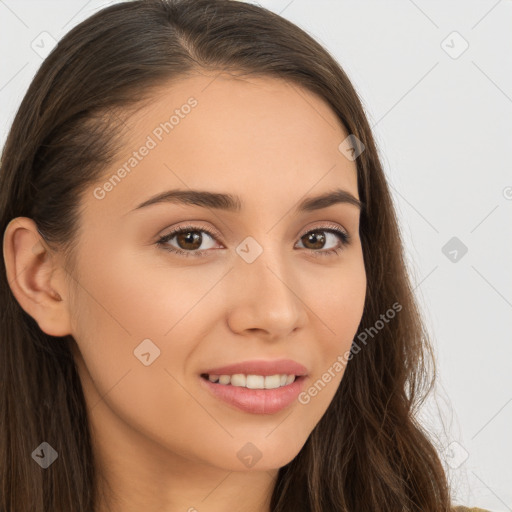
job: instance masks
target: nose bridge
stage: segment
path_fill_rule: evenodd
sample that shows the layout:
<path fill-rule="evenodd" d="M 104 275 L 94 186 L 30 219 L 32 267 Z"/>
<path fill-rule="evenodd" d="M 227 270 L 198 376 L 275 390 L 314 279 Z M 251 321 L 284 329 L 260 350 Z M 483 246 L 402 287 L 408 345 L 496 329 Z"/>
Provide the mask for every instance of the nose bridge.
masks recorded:
<path fill-rule="evenodd" d="M 235 261 L 235 267 L 233 271 L 233 279 L 238 283 L 235 299 L 235 308 L 230 319 L 231 328 L 239 330 L 260 328 L 272 334 L 283 336 L 290 332 L 302 322 L 304 318 L 303 304 L 299 299 L 293 285 L 294 281 L 293 268 L 287 261 L 287 257 L 277 244 L 272 247 L 267 243 L 265 248 L 260 246 L 259 252 L 254 240 L 247 240 L 237 247 L 238 257 Z"/>

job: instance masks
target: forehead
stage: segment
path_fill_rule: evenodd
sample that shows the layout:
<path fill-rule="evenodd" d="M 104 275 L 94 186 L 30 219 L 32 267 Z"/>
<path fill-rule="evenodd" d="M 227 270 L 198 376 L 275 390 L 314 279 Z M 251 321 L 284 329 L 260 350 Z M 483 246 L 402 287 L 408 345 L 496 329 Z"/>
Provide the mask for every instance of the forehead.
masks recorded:
<path fill-rule="evenodd" d="M 357 176 L 355 163 L 350 161 L 337 149 L 348 134 L 328 104 L 312 92 L 284 80 L 265 77 L 241 77 L 214 73 L 193 75 L 155 90 L 150 102 L 127 120 L 123 146 L 116 160 L 104 175 L 99 185 L 110 184 L 100 209 L 114 208 L 121 216 L 136 207 L 143 199 L 168 189 L 201 189 L 216 192 L 230 192 L 241 197 L 242 201 L 261 205 L 263 201 L 296 201 L 310 190 L 317 194 L 332 188 L 344 188 L 357 197 Z"/>

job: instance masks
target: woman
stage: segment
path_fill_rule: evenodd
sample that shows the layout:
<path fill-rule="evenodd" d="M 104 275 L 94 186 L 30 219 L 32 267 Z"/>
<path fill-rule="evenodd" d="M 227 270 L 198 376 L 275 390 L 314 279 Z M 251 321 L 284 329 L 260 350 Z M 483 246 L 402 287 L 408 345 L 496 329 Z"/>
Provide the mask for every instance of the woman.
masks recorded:
<path fill-rule="evenodd" d="M 436 368 L 428 365 L 432 354 L 406 272 L 396 216 L 371 132 L 359 99 L 347 76 L 326 50 L 295 25 L 260 7 L 226 0 L 130 1 L 105 8 L 70 31 L 44 62 L 26 94 L 12 126 L 2 155 L 0 219 L 4 240 L 1 298 L 1 511 L 114 511 L 198 510 L 291 511 L 449 511 L 452 507 L 448 483 L 435 448 L 414 413 L 432 386 Z"/>

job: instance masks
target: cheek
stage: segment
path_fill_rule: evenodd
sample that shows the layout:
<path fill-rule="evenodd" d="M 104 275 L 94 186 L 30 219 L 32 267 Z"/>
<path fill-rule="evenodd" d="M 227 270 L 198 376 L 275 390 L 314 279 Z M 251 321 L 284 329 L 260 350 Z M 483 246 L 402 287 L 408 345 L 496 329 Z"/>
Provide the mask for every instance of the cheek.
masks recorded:
<path fill-rule="evenodd" d="M 331 336 L 327 337 L 329 345 L 344 346 L 348 343 L 349 346 L 357 331 L 363 313 L 366 295 L 366 288 L 367 284 L 364 263 L 362 255 L 346 261 L 337 272 L 332 271 L 319 288 L 316 298 L 316 303 L 321 305 L 318 315 L 325 324 Z"/>
<path fill-rule="evenodd" d="M 310 403 L 317 412 L 326 410 L 330 403 L 343 377 L 348 362 L 348 355 L 355 337 L 363 314 L 366 294 L 366 275 L 362 258 L 349 261 L 337 272 L 331 274 L 331 278 L 323 283 L 316 296 L 311 298 L 311 308 L 315 303 L 318 308 L 314 310 L 316 314 L 312 316 L 315 320 L 318 348 L 318 365 L 316 375 L 310 384 L 315 388 L 307 392 L 304 402 Z"/>
<path fill-rule="evenodd" d="M 140 339 L 155 337 L 160 338 L 170 335 L 182 324 L 189 322 L 190 315 L 200 315 L 206 311 L 201 301 L 219 280 L 222 272 L 212 272 L 199 265 L 186 267 L 178 264 L 179 260 L 166 257 L 165 251 L 146 247 L 143 254 L 133 248 L 116 246 L 109 250 L 90 250 L 88 254 L 82 256 L 81 272 L 83 284 L 83 289 L 87 290 L 83 298 L 98 328 L 105 329 L 111 334 L 116 330 L 125 340 L 129 335 L 133 343 Z M 108 253 L 107 258 L 100 256 Z"/>
<path fill-rule="evenodd" d="M 163 392 L 168 398 L 180 385 L 169 376 L 173 374 L 180 383 L 188 369 L 187 365 L 200 341 L 207 338 L 212 322 L 211 317 L 218 309 L 218 301 L 214 300 L 214 293 L 208 293 L 219 280 L 218 273 L 201 270 L 200 266 L 185 268 L 172 267 L 164 264 L 164 259 L 155 257 L 149 263 L 133 251 L 111 247 L 110 251 L 103 251 L 109 258 L 101 258 L 99 251 L 90 244 L 89 251 L 82 253 L 80 285 L 72 316 L 75 322 L 73 334 L 76 339 L 90 375 L 101 396 L 115 386 L 131 397 L 125 407 L 133 407 L 139 398 L 156 415 L 159 398 Z M 183 399 L 178 391 L 177 401 Z"/>

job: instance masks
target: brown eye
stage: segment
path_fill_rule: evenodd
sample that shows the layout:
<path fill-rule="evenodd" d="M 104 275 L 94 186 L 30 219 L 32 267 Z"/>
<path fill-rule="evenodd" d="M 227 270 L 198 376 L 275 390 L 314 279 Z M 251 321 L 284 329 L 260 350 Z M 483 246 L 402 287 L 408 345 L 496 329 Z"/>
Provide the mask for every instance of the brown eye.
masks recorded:
<path fill-rule="evenodd" d="M 347 233 L 337 228 L 317 228 L 319 229 L 312 230 L 303 235 L 300 239 L 305 248 L 311 251 L 315 256 L 320 255 L 331 255 L 340 253 L 344 246 L 348 245 L 350 237 Z M 338 239 L 337 245 L 331 248 L 324 249 L 325 244 L 328 243 L 331 237 Z"/>
<path fill-rule="evenodd" d="M 209 238 L 214 243 L 216 239 L 214 234 L 204 227 L 200 226 L 185 226 L 174 230 L 170 233 L 160 238 L 156 243 L 166 250 L 175 253 L 186 256 L 201 256 L 209 249 L 213 247 L 212 245 L 204 247 L 200 249 L 201 246 L 207 244 Z M 174 239 L 177 239 L 173 244 L 169 243 Z"/>
<path fill-rule="evenodd" d="M 181 249 L 190 250 L 198 250 L 201 245 L 202 241 L 202 235 L 198 234 L 200 231 L 187 231 L 185 232 L 181 232 L 176 235 L 175 236 L 178 245 Z"/>
<path fill-rule="evenodd" d="M 314 231 L 304 235 L 301 239 L 308 249 L 312 249 L 316 250 L 318 249 L 322 249 L 326 241 L 326 236 L 322 234 L 319 235 L 318 233 L 323 233 L 320 231 Z"/>

